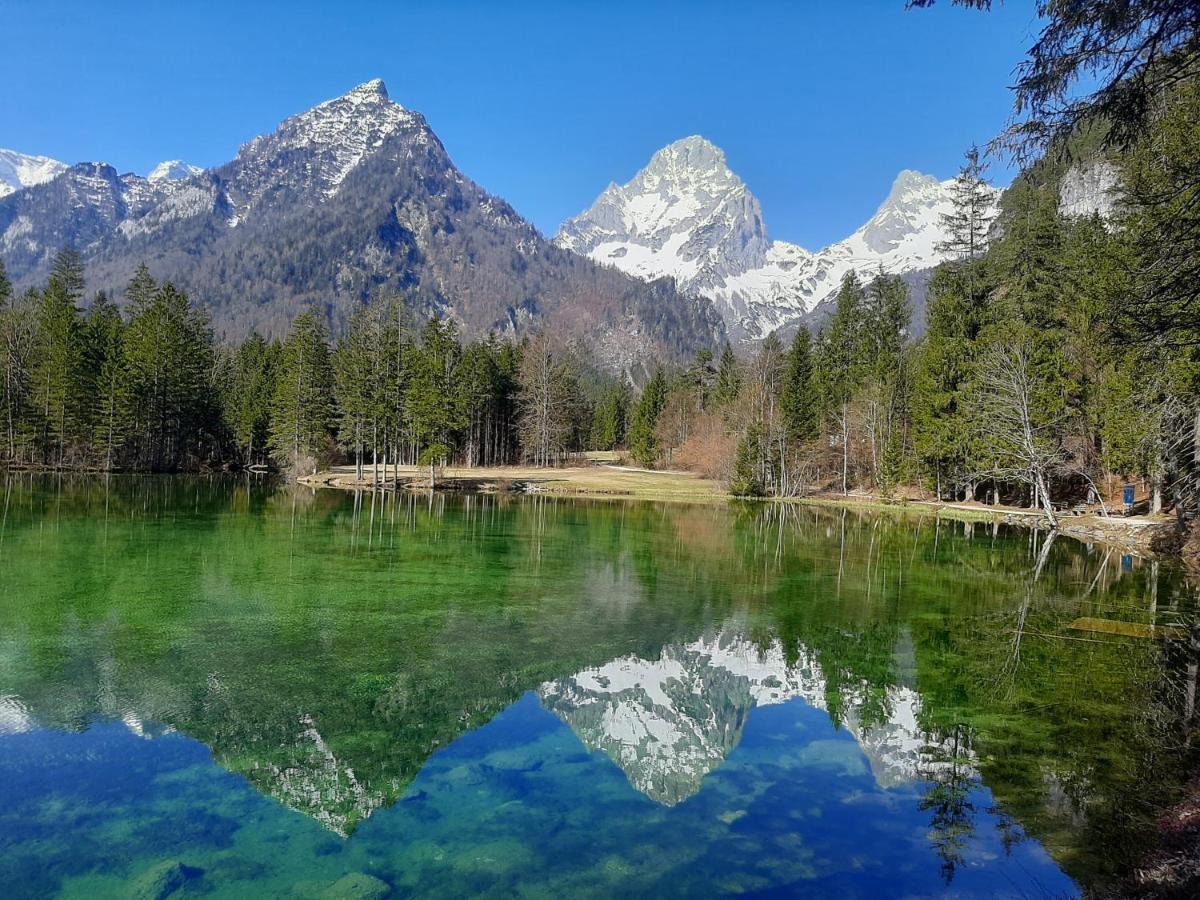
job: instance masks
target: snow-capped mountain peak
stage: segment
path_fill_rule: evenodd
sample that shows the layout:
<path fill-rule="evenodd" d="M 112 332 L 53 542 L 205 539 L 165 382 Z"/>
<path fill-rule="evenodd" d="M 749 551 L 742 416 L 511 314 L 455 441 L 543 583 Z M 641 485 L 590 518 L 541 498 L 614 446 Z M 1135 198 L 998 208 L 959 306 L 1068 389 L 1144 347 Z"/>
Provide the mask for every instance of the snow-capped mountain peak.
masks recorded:
<path fill-rule="evenodd" d="M 12 150 L 0 148 L 0 198 L 22 189 L 49 181 L 66 170 L 68 166 L 64 163 L 47 157 L 22 154 Z"/>
<path fill-rule="evenodd" d="M 713 299 L 732 337 L 744 340 L 760 339 L 778 327 L 794 324 L 835 293 L 844 274 L 853 269 L 868 277 L 881 268 L 897 275 L 931 268 L 945 257 L 936 249 L 946 238 L 941 220 L 951 207 L 952 180 L 946 181 L 912 170 L 901 170 L 874 216 L 850 236 L 815 253 L 791 243 L 769 240 L 759 203 L 741 179 L 729 169 L 724 152 L 700 136 L 693 136 L 673 143 L 654 154 L 648 165 L 625 185 L 610 185 L 588 210 L 562 224 L 555 241 L 561 246 L 646 279 L 673 277 L 682 290 Z"/>
<path fill-rule="evenodd" d="M 204 170 L 200 167 L 194 166 L 180 160 L 167 160 L 159 163 L 147 176 L 147 180 L 153 184 L 164 182 L 182 181 L 199 174 Z"/>
<path fill-rule="evenodd" d="M 706 139 L 695 134 L 661 148 L 627 185 L 610 185 L 590 208 L 562 225 L 556 240 L 561 246 L 644 278 L 674 277 L 685 290 L 708 295 L 721 293 L 728 275 L 764 265 L 770 246 L 758 201 L 727 164 L 724 152 Z"/>

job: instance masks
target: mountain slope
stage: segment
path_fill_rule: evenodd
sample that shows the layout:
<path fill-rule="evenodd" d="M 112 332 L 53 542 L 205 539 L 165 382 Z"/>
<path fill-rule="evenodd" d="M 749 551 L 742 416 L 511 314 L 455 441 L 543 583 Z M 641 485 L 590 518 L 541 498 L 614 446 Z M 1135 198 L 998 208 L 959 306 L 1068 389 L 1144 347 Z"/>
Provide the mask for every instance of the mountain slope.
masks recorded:
<path fill-rule="evenodd" d="M 793 326 L 834 293 L 844 274 L 853 269 L 868 276 L 882 267 L 890 273 L 913 273 L 934 266 L 944 258 L 935 248 L 945 237 L 940 218 L 950 209 L 950 182 L 906 170 L 897 176 L 888 195 L 871 219 L 849 237 L 814 253 L 787 242 L 769 240 L 758 201 L 739 178 L 729 170 L 722 151 L 701 137 L 691 136 L 660 150 L 634 179 L 624 186 L 610 185 L 589 209 L 564 223 L 555 239 L 560 246 L 643 278 L 673 277 L 683 290 L 709 297 L 716 303 L 733 338 L 755 340 L 777 328 Z"/>
<path fill-rule="evenodd" d="M 21 154 L 11 150 L 0 148 L 0 198 L 25 188 L 51 180 L 67 168 L 66 164 L 47 157 Z"/>
<path fill-rule="evenodd" d="M 723 339 L 722 323 L 707 301 L 684 297 L 668 282 L 649 284 L 594 264 L 551 244 L 501 199 L 487 193 L 459 172 L 422 116 L 391 101 L 382 82 L 373 81 L 284 121 L 274 132 L 248 141 L 231 162 L 180 181 L 117 178 L 111 167 L 87 174 L 95 183 L 87 197 L 77 184 L 85 173 L 68 172 L 54 181 L 0 201 L 0 251 L 16 278 L 29 283 L 43 276 L 55 250 L 69 242 L 85 253 L 91 287 L 119 290 L 141 260 L 160 278 L 171 278 L 211 306 L 217 331 L 236 338 L 252 329 L 279 336 L 297 312 L 313 304 L 326 311 L 336 328 L 369 294 L 398 292 L 420 316 L 437 312 L 455 318 L 470 335 L 522 331 L 546 323 L 586 339 L 609 368 L 625 370 L 657 354 L 683 355 Z"/>

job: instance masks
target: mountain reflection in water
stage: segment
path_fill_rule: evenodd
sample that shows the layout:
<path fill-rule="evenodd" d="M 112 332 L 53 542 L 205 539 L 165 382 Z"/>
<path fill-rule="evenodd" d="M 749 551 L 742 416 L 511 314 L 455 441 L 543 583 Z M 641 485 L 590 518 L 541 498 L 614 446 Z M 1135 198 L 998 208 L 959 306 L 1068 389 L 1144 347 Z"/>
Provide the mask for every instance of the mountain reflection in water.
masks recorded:
<path fill-rule="evenodd" d="M 790 507 L 685 506 L 515 498 L 354 495 L 195 479 L 18 479 L 7 480 L 0 557 L 0 880 L 21 896 L 122 894 L 147 866 L 174 858 L 203 873 L 197 888 L 219 895 L 318 893 L 347 872 L 370 872 L 402 895 L 546 891 L 560 895 L 777 893 L 916 894 L 1074 893 L 1134 866 L 1184 774 L 1181 746 L 1195 688 L 1195 660 L 1184 642 L 1155 643 L 1108 635 L 1082 641 L 1068 626 L 1079 615 L 1191 627 L 1195 594 L 1172 568 L 1018 530 Z"/>

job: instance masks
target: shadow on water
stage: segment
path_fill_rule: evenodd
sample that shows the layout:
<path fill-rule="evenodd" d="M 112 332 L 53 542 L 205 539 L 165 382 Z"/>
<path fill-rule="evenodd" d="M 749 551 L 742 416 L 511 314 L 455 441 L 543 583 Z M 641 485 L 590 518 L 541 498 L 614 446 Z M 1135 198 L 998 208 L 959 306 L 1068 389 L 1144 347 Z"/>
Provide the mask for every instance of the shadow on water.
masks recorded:
<path fill-rule="evenodd" d="M 1149 640 L 1073 630 L 1079 617 L 1192 628 L 1196 595 L 1173 567 L 1023 530 L 784 505 L 668 505 L 528 497 L 315 491 L 250 479 L 44 477 L 4 475 L 0 553 L 0 879 L 23 895 L 120 895 L 156 865 L 184 892 L 317 896 L 350 872 L 404 894 L 506 893 L 668 895 L 743 893 L 1069 895 L 1129 871 L 1149 842 L 1156 812 L 1171 801 L 1185 775 L 1198 669 L 1190 640 Z"/>

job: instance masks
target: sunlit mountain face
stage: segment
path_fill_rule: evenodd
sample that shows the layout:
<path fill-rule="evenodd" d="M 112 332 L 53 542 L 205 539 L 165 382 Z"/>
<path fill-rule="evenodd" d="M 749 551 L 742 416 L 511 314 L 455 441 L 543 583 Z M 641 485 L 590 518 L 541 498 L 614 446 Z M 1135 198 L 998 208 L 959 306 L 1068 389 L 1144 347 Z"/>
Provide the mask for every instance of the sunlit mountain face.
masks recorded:
<path fill-rule="evenodd" d="M 1196 602 L 1179 572 L 1067 540 L 920 518 L 877 518 L 810 509 L 603 503 L 484 497 L 418 498 L 303 491 L 222 480 L 48 480 L 9 478 L 0 546 L 0 836 L 0 883 L 22 887 L 14 896 L 121 894 L 164 862 L 194 890 L 223 895 L 322 895 L 342 878 L 371 878 L 396 895 L 536 891 L 573 896 L 734 894 L 991 895 L 1016 890 L 1072 895 L 1134 866 L 1180 775 L 1178 750 L 1191 661 L 1181 647 L 1114 636 L 1078 641 L 1069 624 L 1082 615 L 1185 625 Z"/>

